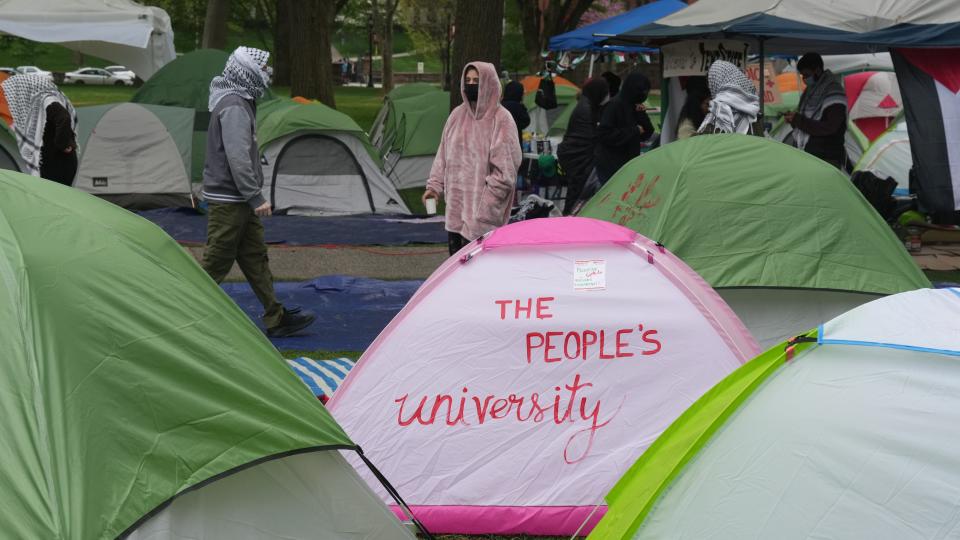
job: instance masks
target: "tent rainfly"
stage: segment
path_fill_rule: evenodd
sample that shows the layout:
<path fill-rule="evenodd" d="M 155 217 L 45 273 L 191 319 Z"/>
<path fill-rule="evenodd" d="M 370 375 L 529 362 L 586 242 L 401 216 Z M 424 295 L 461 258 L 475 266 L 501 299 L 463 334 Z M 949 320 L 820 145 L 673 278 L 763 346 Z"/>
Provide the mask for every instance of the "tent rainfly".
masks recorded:
<path fill-rule="evenodd" d="M 0 171 L 0 361 L 4 373 L 0 391 L 0 439 L 4 448 L 0 479 L 0 530 L 9 538 L 128 538 L 136 540 L 184 540 L 200 538 L 255 538 L 414 539 L 361 479 L 339 452 L 356 453 L 360 450 L 286 364 L 268 340 L 186 251 L 155 225 L 126 210 L 75 189 L 14 172 Z"/>
<path fill-rule="evenodd" d="M 579 215 L 612 221 L 631 228 L 663 244 L 705 278 L 731 306 L 762 346 L 769 346 L 796 335 L 854 307 L 882 296 L 931 286 L 892 231 L 843 173 L 830 165 L 796 148 L 751 135 L 726 134 L 697 137 L 671 143 L 628 162 L 584 207 Z"/>
<path fill-rule="evenodd" d="M 4 123 L 0 121 L 0 169 L 21 172 L 25 170 L 19 151 L 15 136 L 11 129 Z"/>
<path fill-rule="evenodd" d="M 960 318 L 960 289 L 927 289 L 890 296 L 853 309 L 791 342 L 780 344 L 738 369 L 702 397 L 665 431 L 606 496 L 609 511 L 588 539 L 592 540 L 702 539 L 735 540 L 750 538 L 853 538 L 889 540 L 955 537 L 960 513 L 960 467 L 954 426 L 960 421 L 960 343 L 955 322 Z"/>
<path fill-rule="evenodd" d="M 385 213 L 406 214 L 410 213 L 393 184 L 382 172 L 379 158 L 365 133 L 351 117 L 317 102 L 302 103 L 295 100 L 277 98 L 259 105 L 257 115 L 257 135 L 261 153 L 265 180 L 264 188 L 276 212 L 305 215 L 336 215 L 370 213 Z"/>
<path fill-rule="evenodd" d="M 631 230 L 602 221 L 579 218 L 554 218 L 524 221 L 502 227 L 465 247 L 432 275 L 359 360 L 328 405 L 334 415 L 393 481 L 404 487 L 404 495 L 419 519 L 434 532 L 470 534 L 572 535 L 586 518 L 594 522 L 604 510 L 595 508 L 603 494 L 647 446 L 691 402 L 760 349 L 718 295 L 675 256 Z M 366 478 L 376 490 L 376 479 Z"/>
<path fill-rule="evenodd" d="M 38 42 L 58 44 L 81 53 L 102 58 L 127 66 L 143 80 L 147 80 L 162 67 L 176 57 L 174 46 L 174 35 L 169 15 L 161 8 L 145 6 L 130 0 L 3 0 L 0 3 L 0 34 L 7 34 Z"/>
<path fill-rule="evenodd" d="M 422 84 L 411 84 L 398 87 L 388 94 L 371 130 L 372 143 L 380 152 L 386 173 L 398 189 L 421 188 L 426 184 L 449 112 L 449 94 L 432 85 Z"/>
<path fill-rule="evenodd" d="M 127 208 L 143 209 L 173 206 L 193 206 L 192 187 L 190 174 L 194 113 L 192 109 L 132 103 L 78 108 L 80 161 L 74 187 L 104 198 Z"/>

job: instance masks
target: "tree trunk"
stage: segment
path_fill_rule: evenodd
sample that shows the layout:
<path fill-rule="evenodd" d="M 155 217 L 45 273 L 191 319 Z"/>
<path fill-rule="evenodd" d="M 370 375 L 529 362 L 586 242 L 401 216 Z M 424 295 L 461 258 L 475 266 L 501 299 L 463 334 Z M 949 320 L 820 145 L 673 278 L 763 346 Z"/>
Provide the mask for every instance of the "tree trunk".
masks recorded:
<path fill-rule="evenodd" d="M 319 100 L 330 107 L 335 107 L 330 37 L 334 20 L 335 4 L 333 0 L 301 0 L 296 3 L 297 14 L 291 18 L 289 48 L 297 53 L 291 55 L 291 95 Z"/>
<path fill-rule="evenodd" d="M 541 16 L 537 0 L 516 0 L 520 8 L 520 18 L 524 47 L 528 64 L 528 72 L 535 73 L 541 70 L 542 66 L 542 61 L 540 57 L 540 46 L 539 37 L 541 30 L 540 20 Z"/>
<path fill-rule="evenodd" d="M 393 89 L 393 63 L 392 59 L 393 49 L 393 21 L 400 0 L 387 0 L 384 10 L 383 38 L 381 50 L 382 59 L 382 85 L 384 96 Z"/>
<path fill-rule="evenodd" d="M 450 69 L 451 78 L 450 95 L 452 109 L 461 103 L 462 69 L 468 63 L 474 61 L 488 62 L 498 66 L 500 62 L 502 41 L 503 15 L 504 6 L 502 1 L 481 2 L 477 1 L 458 1 L 456 6 L 455 27 L 455 34 L 453 42 L 453 56 Z"/>
<path fill-rule="evenodd" d="M 291 15 L 295 12 L 293 0 L 276 0 L 276 14 L 275 14 L 273 63 L 274 69 L 274 84 L 281 86 L 289 86 L 291 82 L 291 68 L 292 56 L 290 46 Z"/>
<path fill-rule="evenodd" d="M 227 38 L 228 22 L 230 11 L 230 0 L 208 0 L 202 43 L 202 48 L 206 48 L 225 49 L 227 45 Z"/>

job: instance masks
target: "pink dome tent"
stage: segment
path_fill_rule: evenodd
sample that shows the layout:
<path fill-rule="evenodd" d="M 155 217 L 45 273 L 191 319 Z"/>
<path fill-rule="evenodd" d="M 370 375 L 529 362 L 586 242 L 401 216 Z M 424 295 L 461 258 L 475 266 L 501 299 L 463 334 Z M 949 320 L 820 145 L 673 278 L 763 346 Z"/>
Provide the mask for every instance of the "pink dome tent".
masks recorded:
<path fill-rule="evenodd" d="M 696 273 L 662 247 L 628 229 L 607 222 L 573 217 L 526 221 L 503 227 L 468 245 L 433 274 L 364 354 L 328 406 L 337 420 L 381 468 L 427 528 L 437 533 L 571 535 L 588 518 L 591 526 L 604 514 L 603 496 L 658 435 L 705 391 L 760 350 L 757 344 L 726 304 Z M 365 478 L 375 490 L 380 484 L 369 476 Z"/>

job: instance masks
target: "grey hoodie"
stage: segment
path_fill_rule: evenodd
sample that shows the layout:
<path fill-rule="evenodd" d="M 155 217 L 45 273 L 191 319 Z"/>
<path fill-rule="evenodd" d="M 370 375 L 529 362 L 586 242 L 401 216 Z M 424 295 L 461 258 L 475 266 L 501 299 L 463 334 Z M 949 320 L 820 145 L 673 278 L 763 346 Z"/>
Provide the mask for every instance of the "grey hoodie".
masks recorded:
<path fill-rule="evenodd" d="M 212 111 L 207 134 L 206 157 L 203 174 L 202 194 L 205 200 L 215 203 L 246 203 L 256 209 L 267 201 L 261 193 L 264 180 L 259 158 L 255 124 L 256 110 L 254 102 L 231 93 L 220 100 Z"/>

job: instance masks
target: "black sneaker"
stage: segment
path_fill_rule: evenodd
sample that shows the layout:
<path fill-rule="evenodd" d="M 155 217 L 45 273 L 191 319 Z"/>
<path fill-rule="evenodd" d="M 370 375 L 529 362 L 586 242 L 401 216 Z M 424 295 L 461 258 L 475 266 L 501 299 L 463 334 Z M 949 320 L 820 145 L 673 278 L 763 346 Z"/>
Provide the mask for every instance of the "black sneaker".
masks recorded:
<path fill-rule="evenodd" d="M 289 336 L 311 325 L 316 320 L 316 315 L 309 312 L 302 312 L 298 309 L 295 311 L 289 311 L 285 310 L 280 323 L 276 326 L 267 330 L 268 337 L 284 337 Z"/>

